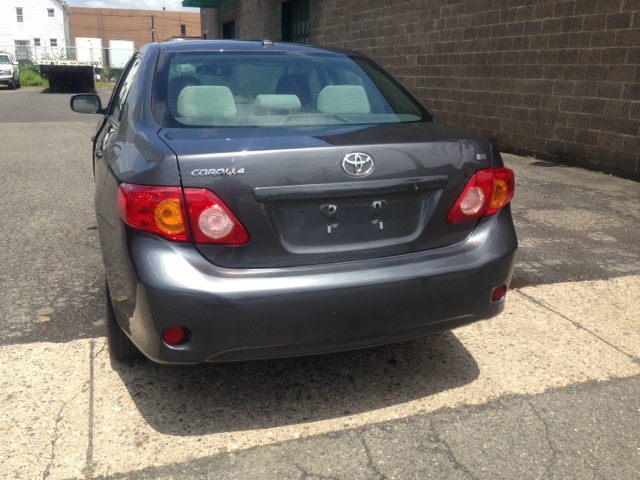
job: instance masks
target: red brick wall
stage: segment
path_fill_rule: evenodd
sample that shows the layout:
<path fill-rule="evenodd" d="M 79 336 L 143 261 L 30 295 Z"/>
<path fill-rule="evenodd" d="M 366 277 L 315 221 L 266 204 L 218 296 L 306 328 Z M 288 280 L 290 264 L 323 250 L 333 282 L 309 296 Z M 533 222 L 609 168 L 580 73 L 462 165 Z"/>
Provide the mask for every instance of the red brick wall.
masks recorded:
<path fill-rule="evenodd" d="M 139 49 L 144 45 L 152 42 L 152 33 L 148 23 L 153 17 L 155 42 L 163 42 L 163 32 L 162 11 L 119 9 L 101 8 L 99 13 L 98 8 L 80 7 L 71 7 L 70 21 L 71 43 L 75 46 L 75 37 L 85 37 L 100 38 L 100 21 L 102 25 L 102 40 L 103 48 L 108 48 L 110 39 L 118 39 L 135 40 L 135 49 Z M 164 15 L 165 39 L 181 35 L 181 25 L 185 25 L 186 31 L 186 36 L 197 37 L 201 36 L 200 14 L 188 12 L 172 12 L 166 11 Z"/>
<path fill-rule="evenodd" d="M 369 55 L 399 78 L 442 120 L 461 125 L 493 141 L 504 151 L 609 171 L 634 178 L 640 177 L 640 0 L 395 0 L 362 0 L 357 2 L 340 0 L 311 0 L 311 39 L 314 44 L 351 48 Z M 277 0 L 244 0 L 236 27 L 244 38 L 280 38 L 280 5 Z"/>

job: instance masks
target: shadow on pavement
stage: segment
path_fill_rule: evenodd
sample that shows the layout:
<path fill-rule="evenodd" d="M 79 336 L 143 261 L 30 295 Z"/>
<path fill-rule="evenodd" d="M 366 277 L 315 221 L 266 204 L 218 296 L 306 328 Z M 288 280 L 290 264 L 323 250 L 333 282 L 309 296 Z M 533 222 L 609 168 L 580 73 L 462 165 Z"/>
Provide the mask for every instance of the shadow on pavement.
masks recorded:
<path fill-rule="evenodd" d="M 119 375 L 141 414 L 151 427 L 164 434 L 186 436 L 271 428 L 333 419 L 394 406 L 469 384 L 479 376 L 478 364 L 456 336 L 449 332 L 401 343 L 348 352 L 300 358 L 180 367 L 163 366 L 143 359 L 124 364 L 112 360 L 112 367 Z"/>
<path fill-rule="evenodd" d="M 564 165 L 559 164 L 551 162 L 543 161 L 535 161 L 530 164 L 531 166 L 546 167 L 564 167 Z"/>
<path fill-rule="evenodd" d="M 72 87 L 58 87 L 52 88 L 48 87 L 43 89 L 40 93 L 47 94 L 77 94 L 84 93 L 97 94 L 98 92 L 96 88 L 92 87 L 88 88 Z"/>

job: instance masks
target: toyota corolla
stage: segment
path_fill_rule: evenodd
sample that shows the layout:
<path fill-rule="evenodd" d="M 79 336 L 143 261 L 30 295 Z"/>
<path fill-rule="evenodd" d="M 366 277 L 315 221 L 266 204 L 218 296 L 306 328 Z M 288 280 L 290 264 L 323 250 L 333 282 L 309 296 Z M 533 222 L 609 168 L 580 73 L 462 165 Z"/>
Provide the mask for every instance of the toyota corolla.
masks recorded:
<path fill-rule="evenodd" d="M 142 353 L 158 363 L 189 364 L 306 355 L 366 347 L 424 336 L 492 317 L 502 311 L 518 245 L 509 204 L 514 192 L 514 177 L 490 142 L 439 121 L 406 88 L 368 57 L 350 50 L 261 42 L 221 41 L 188 41 L 146 45 L 129 62 L 105 108 L 97 95 L 76 95 L 70 100 L 73 111 L 102 115 L 93 142 L 96 216 L 105 269 L 109 351 L 114 358 L 123 359 Z"/>

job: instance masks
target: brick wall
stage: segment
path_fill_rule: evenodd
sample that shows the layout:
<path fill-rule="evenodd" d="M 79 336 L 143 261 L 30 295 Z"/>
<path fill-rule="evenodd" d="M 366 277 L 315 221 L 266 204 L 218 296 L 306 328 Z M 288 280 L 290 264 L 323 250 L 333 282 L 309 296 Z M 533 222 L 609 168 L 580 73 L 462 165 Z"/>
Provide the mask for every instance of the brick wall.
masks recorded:
<path fill-rule="evenodd" d="M 608 171 L 632 178 L 640 178 L 640 0 L 395 0 L 362 0 L 358 2 L 339 0 L 311 0 L 311 41 L 316 44 L 356 49 L 372 57 L 399 78 L 442 120 L 465 126 L 470 130 L 493 141 L 504 151 Z M 240 22 L 246 22 L 240 31 L 243 38 L 280 38 L 280 5 L 272 0 L 243 0 Z"/>
<path fill-rule="evenodd" d="M 164 33 L 163 29 L 163 11 L 100 8 L 78 7 L 71 7 L 70 23 L 71 41 L 75 47 L 75 37 L 83 37 L 100 38 L 100 25 L 102 32 L 102 40 L 103 48 L 108 48 L 110 39 L 119 39 L 134 40 L 136 50 L 155 39 L 158 43 L 165 38 L 181 36 L 181 25 L 185 25 L 186 36 L 201 37 L 200 18 L 199 13 L 165 11 L 164 16 Z M 154 32 L 153 37 L 148 22 L 152 20 L 153 15 Z"/>
<path fill-rule="evenodd" d="M 221 28 L 219 18 L 219 14 L 218 9 L 201 9 L 201 27 L 203 38 L 210 39 L 217 39 L 221 38 Z"/>

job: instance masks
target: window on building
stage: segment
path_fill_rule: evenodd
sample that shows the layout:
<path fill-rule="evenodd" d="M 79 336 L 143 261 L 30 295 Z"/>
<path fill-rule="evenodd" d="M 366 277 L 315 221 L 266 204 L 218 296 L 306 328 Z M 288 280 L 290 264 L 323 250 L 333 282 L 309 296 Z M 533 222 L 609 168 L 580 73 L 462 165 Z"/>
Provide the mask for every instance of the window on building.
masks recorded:
<path fill-rule="evenodd" d="M 222 38 L 225 39 L 234 39 L 236 38 L 235 33 L 235 20 L 224 23 L 222 26 Z"/>
<path fill-rule="evenodd" d="M 50 46 L 53 47 L 57 47 L 57 39 L 55 38 L 51 38 L 50 41 Z"/>
<path fill-rule="evenodd" d="M 52 9 L 47 9 L 48 13 L 48 17 L 54 17 L 54 9 L 50 8 Z"/>
<path fill-rule="evenodd" d="M 16 58 L 18 61 L 23 60 L 31 60 L 30 55 L 30 40 L 15 40 L 16 54 Z"/>
<path fill-rule="evenodd" d="M 294 0 L 282 4 L 282 39 L 287 42 L 307 44 L 310 43 L 310 4 L 309 0 Z"/>
<path fill-rule="evenodd" d="M 18 22 L 22 23 L 23 21 L 23 8 L 21 7 L 16 7 L 17 21 Z"/>
<path fill-rule="evenodd" d="M 186 36 L 186 25 L 181 25 L 181 36 Z"/>
<path fill-rule="evenodd" d="M 38 47 L 42 45 L 41 44 L 40 38 L 35 38 L 33 39 L 34 41 L 34 46 Z"/>

